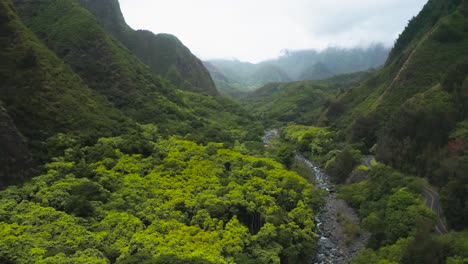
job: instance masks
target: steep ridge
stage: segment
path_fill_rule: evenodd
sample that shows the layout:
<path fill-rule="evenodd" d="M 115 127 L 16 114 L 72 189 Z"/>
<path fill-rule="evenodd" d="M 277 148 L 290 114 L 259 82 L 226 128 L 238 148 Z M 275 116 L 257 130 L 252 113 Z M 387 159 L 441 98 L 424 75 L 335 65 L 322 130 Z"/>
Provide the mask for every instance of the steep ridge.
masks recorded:
<path fill-rule="evenodd" d="M 244 111 L 237 105 L 224 98 L 182 91 L 165 79 L 154 74 L 152 70 L 133 55 L 121 44 L 105 32 L 90 13 L 73 1 L 14 1 L 4 0 L 1 12 L 0 75 L 2 82 L 0 86 L 0 99 L 19 132 L 24 135 L 37 163 L 41 164 L 58 154 L 48 150 L 48 139 L 63 133 L 73 138 L 79 144 L 93 144 L 98 138 L 117 135 L 138 129 L 135 123 L 145 124 L 150 123 L 157 125 L 160 136 L 179 135 L 198 142 L 220 142 L 249 139 L 253 139 L 261 134 L 262 128 Z M 252 132 L 239 135 L 238 131 L 240 127 Z M 17 16 L 16 11 L 21 14 L 21 19 Z"/>
<path fill-rule="evenodd" d="M 96 134 L 111 135 L 114 130 L 125 130 L 128 125 L 127 119 L 106 100 L 88 88 L 79 76 L 75 74 L 72 70 L 44 46 L 21 22 L 14 12 L 10 1 L 2 0 L 0 14 L 0 77 L 2 81 L 0 85 L 0 99 L 19 131 L 34 143 L 45 139 L 57 133 L 72 133 L 78 135 L 84 140 L 89 140 L 96 137 Z"/>
<path fill-rule="evenodd" d="M 463 229 L 467 225 L 463 221 L 468 215 L 466 208 L 467 198 L 462 189 L 468 186 L 466 175 L 468 160 L 468 150 L 465 143 L 468 137 L 466 126 L 468 114 L 466 101 L 468 97 L 468 1 L 456 0 L 445 1 L 437 0 L 430 0 L 419 15 L 411 21 L 398 40 L 384 69 L 358 87 L 349 91 L 337 99 L 342 111 L 336 115 L 323 114 L 322 121 L 331 122 L 337 129 L 346 131 L 352 141 L 365 143 L 363 150 L 368 151 L 374 144 L 378 160 L 405 172 L 424 177 L 441 190 L 441 200 L 450 228 Z"/>
<path fill-rule="evenodd" d="M 191 52 L 177 37 L 167 34 L 155 34 L 146 30 L 134 30 L 126 24 L 118 0 L 106 0 L 102 1 L 84 0 L 77 0 L 80 4 L 94 14 L 101 25 L 104 28 L 113 36 L 126 46 L 130 50 L 141 60 L 155 71 L 159 75 L 169 78 L 177 86 L 185 90 L 197 92 L 204 92 L 211 95 L 218 95 L 217 89 L 209 73 L 200 60 L 195 56 Z"/>
<path fill-rule="evenodd" d="M 452 13 L 463 3 L 459 0 L 441 1 L 430 0 L 419 15 L 411 21 L 406 29 L 398 40 L 383 70 L 373 78 L 364 83 L 358 88 L 351 91 L 340 100 L 347 108 L 350 114 L 344 115 L 344 119 L 350 120 L 362 115 L 378 114 L 382 123 L 390 116 L 392 111 L 400 106 L 407 100 L 418 93 L 429 90 L 438 83 L 451 66 L 464 59 L 467 44 L 464 40 L 463 21 L 463 12 L 456 12 L 457 22 L 443 17 L 447 14 Z"/>
<path fill-rule="evenodd" d="M 46 45 L 68 64 L 82 77 L 89 87 L 101 93 L 111 100 L 117 107 L 123 109 L 126 113 L 140 121 L 162 120 L 162 109 L 147 109 L 144 104 L 136 106 L 135 102 L 157 103 L 161 108 L 175 103 L 171 102 L 180 100 L 173 89 L 164 83 L 164 80 L 153 75 L 148 67 L 142 63 L 117 41 L 105 32 L 98 24 L 92 15 L 72 0 L 59 1 L 55 0 L 41 0 L 37 1 L 15 0 L 14 4 L 25 24 L 37 35 L 43 40 Z M 143 117 L 145 111 L 148 116 Z"/>
<path fill-rule="evenodd" d="M 118 41 L 108 34 L 99 24 L 94 16 L 73 0 L 41 0 L 37 1 L 15 0 L 14 4 L 25 24 L 43 40 L 45 44 L 69 65 L 85 82 L 89 87 L 105 96 L 129 117 L 141 123 L 156 123 L 164 135 L 178 134 L 187 135 L 198 131 L 195 127 L 215 127 L 223 133 L 218 127 L 223 126 L 217 123 L 217 118 L 223 115 L 225 122 L 230 122 L 232 126 L 237 126 L 241 110 L 230 104 L 223 104 L 223 99 L 206 96 L 202 99 L 199 95 L 180 91 L 165 79 L 157 75 Z M 214 104 L 217 109 L 210 109 Z M 201 111 L 206 112 L 202 117 Z"/>

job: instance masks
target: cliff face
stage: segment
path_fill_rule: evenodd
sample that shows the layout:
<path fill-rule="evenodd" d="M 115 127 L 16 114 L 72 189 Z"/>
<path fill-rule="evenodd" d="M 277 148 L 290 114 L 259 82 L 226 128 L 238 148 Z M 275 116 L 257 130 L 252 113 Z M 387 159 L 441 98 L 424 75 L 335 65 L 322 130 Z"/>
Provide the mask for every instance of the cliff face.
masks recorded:
<path fill-rule="evenodd" d="M 168 78 L 176 85 L 180 88 L 189 91 L 206 93 L 212 95 L 219 95 L 216 87 L 208 71 L 200 60 L 195 56 L 191 52 L 177 37 L 167 34 L 155 34 L 149 31 L 143 30 L 134 30 L 127 25 L 121 11 L 118 0 L 104 0 L 100 1 L 86 0 L 77 0 L 80 4 L 94 15 L 102 27 L 106 29 L 109 33 L 121 42 L 141 60 L 153 69 L 155 73 Z"/>

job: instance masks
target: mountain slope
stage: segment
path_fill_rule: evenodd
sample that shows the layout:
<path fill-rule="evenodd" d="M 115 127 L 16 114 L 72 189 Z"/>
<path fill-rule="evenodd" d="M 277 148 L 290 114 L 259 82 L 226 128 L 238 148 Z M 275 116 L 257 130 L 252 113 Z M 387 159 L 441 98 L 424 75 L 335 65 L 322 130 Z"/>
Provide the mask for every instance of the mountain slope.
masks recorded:
<path fill-rule="evenodd" d="M 15 0 L 14 4 L 25 24 L 44 41 L 46 45 L 68 64 L 76 73 L 80 75 L 89 87 L 105 96 L 119 109 L 131 118 L 141 123 L 156 123 L 164 135 L 179 134 L 187 134 L 195 131 L 194 126 L 199 127 L 201 122 L 204 126 L 223 126 L 207 120 L 213 115 L 201 117 L 196 111 L 202 110 L 210 112 L 210 104 L 198 105 L 198 100 L 184 100 L 188 95 L 180 91 L 165 79 L 158 76 L 118 41 L 108 34 L 99 24 L 93 15 L 72 0 L 40 0 L 36 1 L 20 0 Z M 235 123 L 238 116 L 233 115 L 225 121 Z M 219 100 L 214 98 L 205 101 L 214 101 Z"/>
<path fill-rule="evenodd" d="M 260 136 L 261 129 L 255 121 L 243 110 L 237 105 L 218 96 L 210 96 L 205 93 L 194 93 L 180 90 L 165 78 L 156 75 L 153 70 L 142 62 L 128 49 L 101 27 L 95 17 L 73 0 L 42 0 L 34 1 L 14 0 L 15 5 L 24 22 L 55 52 L 81 76 L 88 86 L 106 96 L 119 109 L 127 116 L 143 124 L 150 123 L 157 124 L 160 132 L 163 136 L 176 135 L 186 136 L 197 142 L 224 141 L 233 141 L 239 134 L 235 132 L 248 123 L 252 133 L 243 133 L 242 135 L 249 138 Z"/>
<path fill-rule="evenodd" d="M 257 86 L 260 85 L 260 86 L 271 82 L 288 82 L 292 81 L 290 77 L 280 68 L 276 66 L 272 65 L 262 65 L 251 75 L 249 83 L 251 83 Z"/>
<path fill-rule="evenodd" d="M 329 79 L 318 81 L 304 81 L 288 83 L 271 83 L 248 94 L 241 98 L 246 108 L 263 120 L 267 121 L 267 126 L 280 126 L 289 122 L 306 125 L 316 124 L 321 113 L 324 105 L 331 105 L 335 104 L 334 100 L 339 95 L 357 85 L 364 80 L 372 76 L 375 72 L 370 71 L 352 74 L 335 76 Z"/>
<path fill-rule="evenodd" d="M 370 148 L 376 143 L 377 159 L 403 171 L 425 177 L 441 189 L 443 207 L 451 228 L 460 229 L 467 227 L 463 220 L 468 218 L 466 190 L 468 183 L 466 173 L 468 157 L 466 125 L 468 114 L 466 102 L 468 97 L 468 2 L 461 0 L 430 0 L 421 13 L 411 21 L 397 42 L 384 69 L 358 87 L 341 96 L 338 101 L 343 108 L 338 115 L 323 116 L 322 121 L 330 122 L 339 130 L 346 131 L 352 141 L 365 142 L 365 147 Z"/>
<path fill-rule="evenodd" d="M 30 151 L 23 137 L 16 127 L 8 114 L 0 103 L 0 142 L 3 142 L 0 146 L 0 189 L 5 182 L 8 185 L 10 181 L 14 182 L 18 177 L 29 175 L 28 169 L 32 167 L 32 160 Z"/>
<path fill-rule="evenodd" d="M 34 140 L 44 139 L 56 133 L 65 132 L 79 133 L 82 138 L 94 138 L 96 133 L 111 135 L 107 133 L 118 127 L 120 122 L 125 122 L 125 118 L 102 97 L 88 88 L 79 76 L 75 74 L 72 70 L 44 46 L 21 22 L 14 12 L 9 1 L 2 1 L 1 17 L 0 22 L 1 31 L 0 38 L 0 76 L 2 81 L 0 85 L 0 98 L 12 119 L 20 131 L 27 137 Z M 122 123 L 121 128 L 126 127 Z"/>
<path fill-rule="evenodd" d="M 341 101 L 353 110 L 351 116 L 367 115 L 372 112 L 377 113 L 384 118 L 388 117 L 394 109 L 400 106 L 407 100 L 418 93 L 429 90 L 438 83 L 450 67 L 466 57 L 467 43 L 464 39 L 466 34 L 464 30 L 464 18 L 465 14 L 459 11 L 455 13 L 450 17 L 444 17 L 440 11 L 449 9 L 453 13 L 462 1 L 458 0 L 448 1 L 429 1 L 420 14 L 414 21 L 423 21 L 430 20 L 433 27 L 424 31 L 422 26 L 416 30 L 412 21 L 397 43 L 385 67 L 378 75 L 343 97 Z M 412 43 L 405 46 L 401 43 Z"/>
<path fill-rule="evenodd" d="M 189 91 L 202 92 L 212 95 L 219 95 L 209 73 L 198 58 L 193 55 L 187 47 L 174 36 L 167 34 L 154 34 L 150 31 L 142 30 L 135 31 L 127 25 L 120 9 L 119 0 L 106 0 L 102 1 L 84 0 L 77 0 L 80 4 L 94 14 L 101 25 L 104 28 L 113 36 L 121 42 L 141 60 L 150 67 L 158 74 L 162 76 L 167 77 L 179 87 Z"/>
<path fill-rule="evenodd" d="M 175 101 L 179 100 L 174 90 L 165 84 L 163 80 L 154 76 L 149 68 L 142 63 L 117 41 L 105 32 L 98 24 L 92 15 L 72 0 L 40 0 L 36 1 L 20 0 L 13 0 L 15 7 L 26 25 L 53 51 L 68 64 L 82 77 L 89 87 L 101 93 L 111 100 L 117 107 L 123 109 L 126 113 L 140 121 L 151 120 L 162 121 L 164 109 L 157 109 L 171 105 L 171 100 Z M 146 108 L 145 102 L 158 103 L 158 108 L 150 109 Z M 142 102 L 138 107 L 135 102 Z"/>
<path fill-rule="evenodd" d="M 316 80 L 325 79 L 330 77 L 334 75 L 334 74 L 328 67 L 328 66 L 323 63 L 320 62 L 315 64 L 304 70 L 304 72 L 300 75 L 299 79 L 304 80 Z"/>
<path fill-rule="evenodd" d="M 366 48 L 339 48 L 331 47 L 321 51 L 310 50 L 286 51 L 285 54 L 274 60 L 262 62 L 261 64 L 272 64 L 277 66 L 284 70 L 293 80 L 303 80 L 300 76 L 307 74 L 308 68 L 313 70 L 313 66 L 319 63 L 324 65 L 335 75 L 344 74 L 368 70 L 370 68 L 374 68 L 379 67 L 384 64 L 390 50 L 379 43 Z M 319 75 L 313 78 L 315 79 L 319 79 Z"/>
<path fill-rule="evenodd" d="M 228 89 L 235 90 L 224 93 L 237 95 L 241 91 L 256 89 L 268 83 L 310 80 L 322 80 L 337 75 L 363 71 L 383 65 L 388 55 L 389 50 L 381 45 L 376 45 L 366 48 L 355 48 L 351 49 L 329 48 L 322 51 L 311 50 L 289 51 L 277 59 L 264 61 L 256 64 L 249 63 L 232 60 L 216 60 L 208 61 L 213 67 L 209 68 L 217 85 L 222 87 L 226 92 Z M 216 79 L 219 73 L 226 77 L 229 81 Z"/>
<path fill-rule="evenodd" d="M 124 132 L 133 126 L 132 122 L 116 109 L 105 98 L 88 88 L 81 78 L 77 75 L 62 61 L 36 38 L 22 23 L 16 14 L 10 1 L 2 0 L 0 4 L 0 67 L 0 100 L 4 103 L 0 107 L 0 137 L 2 142 L 0 149 L 0 159 L 1 167 L 0 172 L 1 184 L 10 183 L 16 183 L 30 175 L 31 170 L 36 165 L 49 158 L 50 149 L 46 149 L 47 139 L 60 133 L 67 133 L 78 142 L 93 142 L 99 137 L 105 135 L 110 136 Z"/>

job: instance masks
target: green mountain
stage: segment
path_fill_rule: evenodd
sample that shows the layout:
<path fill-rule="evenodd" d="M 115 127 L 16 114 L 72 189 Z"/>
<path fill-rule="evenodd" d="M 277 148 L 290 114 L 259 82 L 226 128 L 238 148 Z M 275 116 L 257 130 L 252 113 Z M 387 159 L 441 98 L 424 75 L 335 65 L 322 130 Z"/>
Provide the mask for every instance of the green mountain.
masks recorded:
<path fill-rule="evenodd" d="M 324 79 L 329 78 L 335 75 L 324 63 L 319 62 L 315 64 L 306 69 L 300 76 L 299 79 L 304 80 L 309 80 Z"/>
<path fill-rule="evenodd" d="M 155 73 L 167 78 L 180 88 L 190 91 L 199 92 L 204 92 L 211 95 L 218 95 L 217 89 L 209 73 L 200 60 L 190 52 L 188 48 L 173 35 L 165 34 L 153 34 L 152 32 L 144 30 L 134 30 L 127 25 L 120 9 L 120 6 L 117 0 L 93 1 L 95 0 L 77 0 L 80 4 L 94 14 L 102 27 L 123 44 L 131 51 L 142 61 L 153 69 Z"/>
<path fill-rule="evenodd" d="M 239 91 L 246 91 L 259 88 L 268 83 L 277 82 L 284 82 L 310 80 L 319 80 L 329 78 L 335 75 L 345 74 L 362 71 L 382 66 L 388 56 L 389 50 L 381 45 L 375 45 L 368 48 L 355 48 L 351 49 L 329 48 L 319 52 L 314 50 L 288 51 L 277 59 L 264 61 L 256 64 L 242 62 L 235 60 L 212 60 L 207 62 L 212 66 L 209 69 L 219 89 L 223 89 L 227 95 L 231 94 L 238 95 Z M 221 73 L 227 80 L 218 79 L 216 76 Z"/>
<path fill-rule="evenodd" d="M 237 61 L 221 60 L 215 60 L 217 61 L 205 62 L 203 63 L 212 76 L 216 86 L 220 93 L 230 98 L 237 99 L 243 96 L 247 92 L 254 90 L 258 88 L 258 82 L 252 73 L 257 70 L 254 64 Z"/>
<path fill-rule="evenodd" d="M 66 64 L 44 46 L 40 40 L 25 27 L 14 12 L 11 4 L 3 1 L 1 10 L 0 61 L 1 69 L 0 74 L 2 81 L 0 88 L 0 99 L 12 120 L 21 133 L 30 140 L 33 145 L 57 133 L 71 133 L 80 136 L 84 141 L 96 138 L 98 134 L 107 135 L 112 135 L 112 131 L 124 131 L 128 125 L 127 119 L 104 98 L 94 91 L 88 88 L 81 78 Z"/>
<path fill-rule="evenodd" d="M 369 71 L 345 75 L 340 75 L 329 79 L 317 81 L 304 81 L 288 83 L 272 83 L 247 94 L 243 95 L 240 99 L 248 110 L 256 115 L 259 119 L 264 120 L 267 127 L 277 127 L 292 122 L 297 124 L 308 125 L 316 124 L 323 111 L 324 106 L 334 105 L 337 97 L 346 91 L 358 85 L 364 80 L 373 75 L 375 71 Z"/>
<path fill-rule="evenodd" d="M 78 144 L 92 144 L 100 137 L 113 136 L 140 130 L 136 123 L 157 125 L 159 136 L 179 135 L 198 142 L 234 142 L 238 140 L 255 140 L 261 133 L 262 127 L 237 105 L 227 99 L 178 90 L 171 82 L 155 75 L 153 71 L 104 30 L 90 13 L 73 1 L 19 1 L 5 2 L 1 11 L 0 76 L 2 80 L 0 87 L 0 99 L 3 103 L 2 118 L 2 138 L 9 139 L 13 143 L 2 146 L 4 155 L 1 177 L 22 178 L 36 165 L 41 166 L 60 152 L 66 144 L 53 147 L 65 134 Z M 239 133 L 241 127 L 245 132 Z"/>
<path fill-rule="evenodd" d="M 229 130 L 238 128 L 240 123 L 245 123 L 249 118 L 239 107 L 224 99 L 178 90 L 174 84 L 163 78 L 154 74 L 153 70 L 142 62 L 128 49 L 101 27 L 95 17 L 73 0 L 60 1 L 56 0 L 48 0 L 30 1 L 14 0 L 15 6 L 24 22 L 41 40 L 78 74 L 89 87 L 103 95 L 127 116 L 142 124 L 151 123 L 157 124 L 161 134 L 166 135 L 178 134 L 187 136 L 194 140 L 201 141 L 206 141 L 207 137 L 200 135 L 212 131 L 224 138 L 231 138 Z M 216 140 L 217 137 L 210 132 L 212 140 Z M 221 127 L 229 129 L 224 131 Z M 206 129 L 200 130 L 200 126 Z M 254 128 L 254 123 L 250 122 Z"/>
<path fill-rule="evenodd" d="M 437 85 L 452 66 L 465 59 L 466 44 L 464 40 L 464 18 L 462 1 L 429 1 L 419 15 L 413 19 L 397 41 L 385 68 L 376 76 L 348 94 L 341 100 L 350 110 L 346 117 L 365 115 L 372 113 L 378 113 L 384 118 L 389 117 L 393 111 L 413 96 L 419 93 L 427 91 Z"/>
<path fill-rule="evenodd" d="M 212 64 L 208 62 L 204 62 L 205 67 L 207 68 L 213 78 L 214 81 L 217 88 L 221 94 L 230 98 L 236 99 L 242 97 L 246 92 L 250 91 L 250 88 L 246 87 L 241 84 L 233 82 L 227 77 L 216 67 Z"/>

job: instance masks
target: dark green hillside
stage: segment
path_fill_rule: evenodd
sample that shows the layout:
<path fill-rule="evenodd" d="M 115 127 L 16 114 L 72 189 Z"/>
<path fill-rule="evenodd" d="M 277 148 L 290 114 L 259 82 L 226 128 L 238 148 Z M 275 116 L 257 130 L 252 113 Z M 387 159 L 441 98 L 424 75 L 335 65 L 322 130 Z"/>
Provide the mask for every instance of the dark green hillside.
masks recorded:
<path fill-rule="evenodd" d="M 365 152 L 376 143 L 377 159 L 403 171 L 428 178 L 432 184 L 440 188 L 443 206 L 450 228 L 464 229 L 467 223 L 462 220 L 468 218 L 466 190 L 468 183 L 466 176 L 467 165 L 466 132 L 466 121 L 468 117 L 466 106 L 467 95 L 468 25 L 468 1 L 451 1 L 431 0 L 417 17 L 412 20 L 398 41 L 384 69 L 358 87 L 341 96 L 337 102 L 344 108 L 341 115 L 330 115 L 331 108 L 328 109 L 327 116 L 323 115 L 321 121 L 328 122 L 355 142 L 365 142 Z"/>
<path fill-rule="evenodd" d="M 389 59 L 385 68 L 374 77 L 364 83 L 358 88 L 351 91 L 339 100 L 346 106 L 347 114 L 336 123 L 349 125 L 353 119 L 361 116 L 376 115 L 381 125 L 390 117 L 392 113 L 406 101 L 418 93 L 426 91 L 438 84 L 450 67 L 460 61 L 464 60 L 468 46 L 466 26 L 466 13 L 462 3 L 458 7 L 453 5 L 458 1 L 437 1 L 431 0 L 426 6 L 423 12 L 412 21 L 426 21 L 430 17 L 434 21 L 433 15 L 426 16 L 426 14 L 438 14 L 440 5 L 450 4 L 452 15 L 444 17 L 436 16 L 437 20 L 433 27 L 424 34 L 420 33 L 409 33 L 413 27 L 409 26 L 397 43 L 402 43 L 402 38 L 411 38 L 411 45 L 404 49 L 397 49 L 398 44 L 394 50 L 394 55 Z"/>
<path fill-rule="evenodd" d="M 128 114 L 142 121 L 161 121 L 168 112 L 178 113 L 175 105 L 166 98 L 177 100 L 176 92 L 161 79 L 153 75 L 148 67 L 142 63 L 125 48 L 102 29 L 92 15 L 72 0 L 43 0 L 33 1 L 15 0 L 14 3 L 21 17 L 28 27 L 44 41 L 47 45 L 51 49 L 77 72 L 91 88 L 105 95 L 118 107 L 122 109 Z M 145 102 L 152 102 L 154 109 L 145 109 Z M 144 111 L 149 116 L 142 116 Z M 140 101 L 140 106 L 134 103 Z M 164 107 L 169 108 L 165 112 Z"/>
<path fill-rule="evenodd" d="M 310 125 L 317 123 L 324 106 L 332 106 L 335 111 L 341 111 L 341 106 L 335 102 L 337 96 L 347 90 L 358 84 L 373 74 L 374 72 L 370 71 L 353 74 L 336 76 L 336 77 L 321 81 L 305 81 L 290 83 L 275 83 L 269 84 L 249 94 L 244 96 L 242 100 L 247 108 L 260 118 L 266 122 L 267 126 L 283 124 L 290 122 L 294 122 L 298 124 Z"/>
<path fill-rule="evenodd" d="M 449 14 L 464 0 L 447 0 L 445 1 L 429 1 L 424 7 L 420 14 L 409 21 L 409 23 L 403 32 L 399 37 L 389 56 L 389 62 L 393 60 L 400 55 L 402 51 L 413 48 L 412 46 L 416 45 L 418 40 L 422 37 L 428 32 L 432 30 L 433 28 L 438 22 L 440 18 Z"/>
<path fill-rule="evenodd" d="M 203 92 L 212 95 L 219 95 L 209 73 L 198 58 L 193 55 L 188 48 L 173 35 L 165 34 L 158 34 L 156 35 L 149 31 L 143 30 L 134 30 L 127 25 L 120 9 L 118 0 L 106 0 L 102 1 L 86 0 L 77 0 L 80 4 L 94 14 L 101 25 L 105 29 L 113 36 L 122 43 L 141 60 L 150 67 L 158 74 L 169 79 L 180 88 L 185 90 L 197 92 Z"/>
<path fill-rule="evenodd" d="M 0 146 L 0 189 L 3 184 L 8 184 L 10 180 L 14 180 L 18 177 L 29 174 L 27 170 L 32 167 L 32 158 L 28 147 L 23 137 L 16 127 L 8 114 L 0 103 L 0 142 L 3 142 Z"/>
<path fill-rule="evenodd" d="M 125 130 L 127 122 L 120 112 L 112 108 L 111 104 L 88 88 L 78 75 L 73 72 L 68 66 L 51 52 L 30 32 L 25 28 L 13 11 L 10 1 L 1 1 L 0 18 L 0 80 L 0 97 L 11 118 L 20 132 L 34 143 L 38 140 L 43 140 L 57 133 L 72 133 L 78 135 L 84 140 L 96 138 L 100 135 L 110 135 L 114 132 Z"/>
<path fill-rule="evenodd" d="M 218 131 L 221 136 L 212 138 L 215 142 L 219 137 L 226 138 L 234 142 L 230 129 L 240 129 L 241 123 L 245 121 L 234 113 L 242 112 L 237 106 L 217 106 L 216 111 L 212 111 L 211 105 L 223 104 L 224 99 L 215 97 L 203 96 L 203 104 L 197 99 L 186 99 L 192 97 L 199 97 L 195 94 L 182 92 L 166 80 L 155 75 L 153 71 L 104 30 L 90 13 L 72 0 L 47 0 L 31 1 L 15 0 L 15 4 L 27 25 L 54 51 L 80 75 L 89 86 L 104 95 L 128 116 L 141 123 L 156 123 L 160 129 L 161 133 L 166 136 L 176 134 L 182 135 L 197 134 L 197 138 L 205 142 L 206 131 Z M 219 122 L 211 119 L 217 120 L 220 115 L 225 118 Z M 245 120 L 251 120 L 244 113 Z"/>

